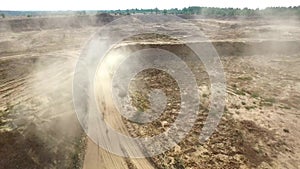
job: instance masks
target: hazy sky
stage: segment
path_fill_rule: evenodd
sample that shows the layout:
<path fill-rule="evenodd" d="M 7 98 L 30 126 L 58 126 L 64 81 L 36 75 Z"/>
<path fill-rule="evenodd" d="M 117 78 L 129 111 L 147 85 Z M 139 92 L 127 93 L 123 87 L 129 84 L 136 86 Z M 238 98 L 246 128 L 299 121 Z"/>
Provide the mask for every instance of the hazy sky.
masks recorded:
<path fill-rule="evenodd" d="M 274 6 L 300 6 L 300 0 L 3 0 L 0 6 L 0 10 L 94 10 L 117 9 L 145 8 L 153 8 L 158 7 L 159 9 L 180 8 L 191 6 L 198 6 L 221 7 L 235 7 L 242 8 L 246 7 L 251 8 L 262 8 Z"/>

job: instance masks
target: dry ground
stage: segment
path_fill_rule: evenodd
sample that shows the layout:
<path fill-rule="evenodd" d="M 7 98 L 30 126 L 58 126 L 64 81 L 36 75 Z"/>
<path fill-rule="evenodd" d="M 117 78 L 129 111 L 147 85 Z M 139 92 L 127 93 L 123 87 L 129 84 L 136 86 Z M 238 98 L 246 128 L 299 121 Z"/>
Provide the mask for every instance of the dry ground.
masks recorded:
<path fill-rule="evenodd" d="M 145 161 L 149 165 L 154 168 L 300 168 L 300 134 L 299 125 L 300 81 L 299 77 L 300 67 L 300 21 L 288 20 L 247 20 L 195 19 L 191 21 L 200 28 L 213 43 L 219 53 L 226 73 L 227 87 L 226 109 L 221 122 L 215 132 L 206 144 L 198 144 L 198 137 L 208 110 L 209 84 L 205 71 L 198 63 L 190 64 L 195 71 L 199 87 L 205 94 L 202 101 L 203 105 L 199 111 L 199 118 L 191 133 L 173 149 Z M 87 40 L 97 30 L 99 25 L 83 22 L 76 22 L 73 18 L 62 26 L 52 20 L 48 26 L 37 26 L 37 20 L 33 21 L 0 21 L 0 149 L 0 165 L 4 168 L 83 168 L 100 168 L 110 168 L 139 168 L 140 162 L 132 159 L 116 157 L 95 146 L 90 140 L 86 141 L 85 136 L 77 120 L 72 104 L 72 74 L 78 57 Z M 172 88 L 169 94 L 171 104 L 160 119 L 171 123 L 173 119 L 169 117 L 176 117 L 178 94 L 174 80 L 163 72 L 155 70 L 148 70 L 138 75 L 132 83 L 133 89 L 135 83 L 145 80 L 155 81 L 149 87 L 158 86 L 164 89 Z M 162 48 L 181 55 L 184 48 L 166 42 L 164 37 L 154 37 L 132 39 L 125 44 L 140 49 L 148 46 Z M 122 119 L 124 130 L 134 137 L 156 134 L 165 130 L 158 120 L 147 125 L 139 125 Z M 132 99 L 144 102 L 135 102 L 136 106 L 147 106 L 147 100 L 144 96 L 132 94 Z M 47 25 L 46 19 L 42 22 Z"/>

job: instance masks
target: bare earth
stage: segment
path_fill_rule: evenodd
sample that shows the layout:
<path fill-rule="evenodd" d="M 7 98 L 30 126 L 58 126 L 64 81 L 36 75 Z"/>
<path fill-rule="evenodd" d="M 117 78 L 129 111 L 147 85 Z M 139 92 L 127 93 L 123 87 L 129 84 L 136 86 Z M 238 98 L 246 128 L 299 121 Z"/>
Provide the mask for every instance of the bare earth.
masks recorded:
<path fill-rule="evenodd" d="M 84 168 L 88 169 L 101 168 L 241 168 L 288 168 L 295 169 L 300 168 L 300 68 L 300 22 L 293 20 L 243 19 L 194 19 L 190 21 L 201 29 L 219 53 L 226 75 L 227 85 L 226 108 L 220 124 L 210 139 L 204 144 L 198 143 L 198 138 L 208 111 L 210 91 L 210 86 L 204 67 L 199 63 L 186 61 L 195 74 L 199 88 L 202 92 L 201 108 L 199 112 L 199 118 L 192 130 L 185 139 L 172 149 L 162 154 L 146 159 L 136 159 L 119 157 L 108 152 L 99 147 L 85 135 L 76 117 L 72 102 L 72 87 L 73 73 L 77 59 L 89 38 L 97 31 L 104 21 L 93 18 L 85 22 L 80 19 L 69 19 L 63 24 L 59 24 L 62 19 L 45 18 L 31 19 L 0 20 L 0 167 L 5 168 L 38 168 Z M 131 96 L 135 107 L 147 109 L 148 104 L 146 96 L 136 88 L 141 81 L 149 82 L 147 88 L 163 88 L 170 99 L 163 115 L 157 121 L 144 125 L 132 123 L 119 115 L 109 99 L 104 98 L 107 102 L 107 108 L 104 113 L 107 121 L 112 127 L 125 134 L 135 137 L 151 136 L 163 132 L 171 124 L 178 113 L 178 87 L 173 79 L 164 73 L 156 70 L 148 70 L 138 75 L 131 84 L 132 92 Z M 161 48 L 172 52 L 182 57 L 188 55 L 186 47 L 162 36 L 151 36 L 132 37 L 113 50 L 132 49 L 136 50 L 150 47 Z M 159 27 L 176 33 L 168 27 Z M 102 84 L 102 93 L 107 86 Z M 124 30 L 128 27 L 133 25 L 124 25 Z M 167 23 L 176 27 L 176 23 Z M 175 38 L 182 35 L 174 34 Z"/>

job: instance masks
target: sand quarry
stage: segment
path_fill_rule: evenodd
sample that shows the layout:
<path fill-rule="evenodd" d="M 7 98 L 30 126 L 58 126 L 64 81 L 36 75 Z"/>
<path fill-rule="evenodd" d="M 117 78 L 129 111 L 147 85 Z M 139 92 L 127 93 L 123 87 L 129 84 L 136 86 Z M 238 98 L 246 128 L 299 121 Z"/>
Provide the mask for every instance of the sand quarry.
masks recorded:
<path fill-rule="evenodd" d="M 86 136 L 79 123 L 73 106 L 72 93 L 72 83 L 75 65 L 87 41 L 98 29 L 116 18 L 106 15 L 98 16 L 78 16 L 39 18 L 17 18 L 0 20 L 0 167 L 5 169 L 14 168 L 30 169 L 53 168 L 75 168 L 96 169 L 128 168 L 132 169 L 149 168 L 199 169 L 204 168 L 285 168 L 296 169 L 300 168 L 300 56 L 300 21 L 292 19 L 266 19 L 194 18 L 188 20 L 198 27 L 206 36 L 208 41 L 195 43 L 212 43 L 220 56 L 226 76 L 226 104 L 223 116 L 216 130 L 207 142 L 200 144 L 198 138 L 208 113 L 210 90 L 210 83 L 205 69 L 201 63 L 186 61 L 194 73 L 201 92 L 201 105 L 196 122 L 191 131 L 178 145 L 162 154 L 147 158 L 136 159 L 119 157 L 100 148 Z M 178 87 L 175 80 L 163 71 L 149 69 L 138 74 L 130 84 L 132 104 L 140 109 L 148 109 L 147 91 L 138 91 L 139 82 L 145 81 L 147 89 L 159 88 L 166 92 L 168 102 L 164 112 L 158 120 L 142 125 L 131 122 L 120 116 L 107 99 L 105 115 L 107 122 L 120 132 L 133 137 L 153 136 L 166 130 L 178 115 L 180 98 Z M 178 43 L 164 36 L 149 34 L 135 37 L 122 41 L 120 45 L 112 49 L 110 57 L 117 51 L 139 50 L 151 47 L 167 50 L 183 57 L 188 57 L 190 53 L 186 45 Z M 177 22 L 166 22 L 166 25 L 157 26 L 153 23 L 146 25 L 155 29 L 165 29 L 165 31 L 174 31 L 174 36 L 181 36 L 172 27 L 176 27 Z M 124 25 L 124 30 L 131 30 L 126 28 L 132 25 Z M 105 92 L 98 95 L 102 98 Z"/>

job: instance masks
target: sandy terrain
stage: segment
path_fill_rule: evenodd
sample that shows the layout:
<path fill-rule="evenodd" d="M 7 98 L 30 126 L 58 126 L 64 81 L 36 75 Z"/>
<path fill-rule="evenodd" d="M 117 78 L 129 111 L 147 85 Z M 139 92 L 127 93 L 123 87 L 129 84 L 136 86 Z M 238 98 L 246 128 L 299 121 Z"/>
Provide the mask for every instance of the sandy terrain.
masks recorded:
<path fill-rule="evenodd" d="M 78 121 L 72 103 L 72 88 L 73 72 L 78 58 L 84 46 L 90 37 L 106 20 L 91 18 L 84 22 L 82 18 L 70 18 L 62 25 L 61 20 L 43 18 L 38 20 L 34 19 L 0 21 L 0 148 L 0 166 L 6 168 L 170 168 L 300 168 L 300 127 L 299 123 L 300 81 L 299 77 L 300 67 L 300 22 L 292 20 L 247 20 L 195 19 L 191 21 L 202 30 L 218 51 L 226 74 L 227 86 L 226 109 L 220 124 L 208 142 L 204 144 L 199 144 L 198 139 L 204 120 L 207 115 L 209 102 L 209 82 L 201 63 L 188 63 L 196 73 L 196 77 L 199 88 L 204 94 L 198 119 L 192 131 L 185 139 L 172 149 L 164 153 L 148 159 L 134 159 L 118 157 L 100 148 L 84 134 Z M 155 135 L 167 129 L 160 121 L 166 121 L 171 124 L 178 113 L 178 94 L 174 80 L 163 73 L 153 70 L 149 70 L 138 75 L 132 83 L 132 90 L 142 80 L 155 81 L 148 88 L 159 87 L 166 90 L 171 103 L 159 120 L 145 125 L 140 125 L 132 123 L 121 117 L 111 105 L 107 104 L 108 109 L 104 113 L 111 126 L 132 137 L 141 137 Z M 138 50 L 149 47 L 161 48 L 175 53 L 180 56 L 189 55 L 185 46 L 174 42 L 162 36 L 138 37 L 128 40 L 114 50 L 125 48 Z M 136 107 L 147 107 L 147 99 L 137 92 L 131 95 Z M 168 31 L 174 31 L 174 37 L 183 35 L 176 35 L 176 30 L 168 30 L 168 27 L 162 27 Z M 206 41 L 197 43 L 209 43 Z"/>

